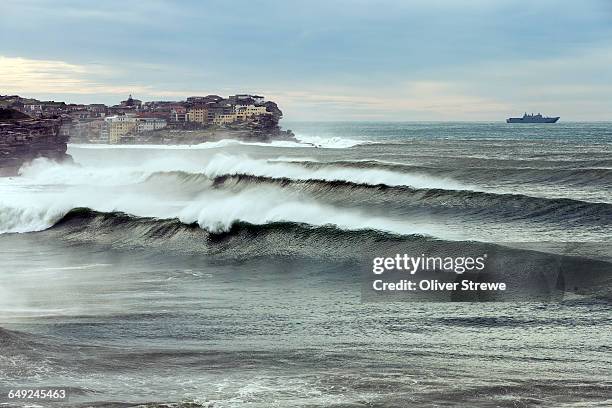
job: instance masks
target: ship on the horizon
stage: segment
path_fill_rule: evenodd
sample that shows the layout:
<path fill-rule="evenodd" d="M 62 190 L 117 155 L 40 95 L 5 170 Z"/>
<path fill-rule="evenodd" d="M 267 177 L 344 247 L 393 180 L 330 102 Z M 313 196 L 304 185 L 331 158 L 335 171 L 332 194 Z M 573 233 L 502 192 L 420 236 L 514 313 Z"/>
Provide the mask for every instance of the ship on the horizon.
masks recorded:
<path fill-rule="evenodd" d="M 561 117 L 544 117 L 539 113 L 535 115 L 533 114 L 528 115 L 526 112 L 521 118 L 510 118 L 506 119 L 506 123 L 556 123 Z"/>

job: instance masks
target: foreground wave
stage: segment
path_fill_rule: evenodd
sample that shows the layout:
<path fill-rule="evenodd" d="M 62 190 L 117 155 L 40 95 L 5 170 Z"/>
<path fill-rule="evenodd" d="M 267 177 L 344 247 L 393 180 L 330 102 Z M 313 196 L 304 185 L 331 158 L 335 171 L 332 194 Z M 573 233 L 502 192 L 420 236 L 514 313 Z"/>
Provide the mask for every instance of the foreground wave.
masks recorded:
<path fill-rule="evenodd" d="M 354 258 L 355 253 L 362 254 L 368 247 L 370 252 L 375 242 L 382 244 L 402 243 L 425 238 L 418 234 L 406 236 L 368 229 L 358 230 L 346 230 L 330 225 L 315 226 L 297 222 L 272 222 L 260 225 L 239 221 L 233 222 L 229 228 L 224 230 L 205 230 L 196 222 L 186 223 L 178 219 L 160 219 L 148 217 L 137 217 L 119 212 L 104 213 L 85 208 L 78 208 L 70 211 L 50 228 L 47 233 L 61 233 L 64 240 L 75 242 L 87 242 L 108 245 L 118 248 L 140 247 L 144 248 L 159 247 L 169 251 L 188 252 L 203 254 L 225 254 L 234 257 L 273 256 L 290 255 L 329 258 Z M 356 249 L 357 243 L 361 250 Z"/>
<path fill-rule="evenodd" d="M 236 222 L 226 231 L 213 232 L 202 229 L 196 223 L 186 224 L 177 219 L 163 220 L 152 218 L 135 217 L 121 213 L 102 213 L 83 208 L 72 210 L 50 229 L 41 233 L 43 237 L 49 235 L 66 243 L 95 245 L 121 251 L 138 249 L 229 259 L 240 261 L 256 258 L 301 258 L 330 261 L 354 261 L 361 268 L 367 269 L 375 257 L 403 253 L 445 257 L 455 253 L 461 256 L 472 253 L 489 254 L 490 260 L 486 272 L 488 277 L 498 276 L 513 286 L 522 290 L 560 285 L 575 292 L 608 298 L 611 280 L 612 264 L 606 261 L 509 247 L 488 243 L 468 241 L 444 241 L 418 235 L 399 235 L 368 229 L 349 231 L 332 226 L 314 226 L 297 223 L 279 222 L 257 225 L 244 222 Z"/>

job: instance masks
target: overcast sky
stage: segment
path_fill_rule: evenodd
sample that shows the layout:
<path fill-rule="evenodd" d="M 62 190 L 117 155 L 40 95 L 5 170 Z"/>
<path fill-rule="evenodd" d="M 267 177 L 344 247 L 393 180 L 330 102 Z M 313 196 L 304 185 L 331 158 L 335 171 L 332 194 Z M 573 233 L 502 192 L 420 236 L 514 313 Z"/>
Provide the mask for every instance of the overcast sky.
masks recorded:
<path fill-rule="evenodd" d="M 132 1 L 0 0 L 0 93 L 74 102 L 118 103 L 130 93 L 142 100 L 179 100 L 191 95 L 208 94 L 259 93 L 278 102 L 288 120 L 496 120 L 530 111 L 562 116 L 564 120 L 612 120 L 612 0 L 563 1 L 559 0 L 489 0 L 363 1 L 359 0 L 259 1 L 254 0 L 210 1 Z"/>

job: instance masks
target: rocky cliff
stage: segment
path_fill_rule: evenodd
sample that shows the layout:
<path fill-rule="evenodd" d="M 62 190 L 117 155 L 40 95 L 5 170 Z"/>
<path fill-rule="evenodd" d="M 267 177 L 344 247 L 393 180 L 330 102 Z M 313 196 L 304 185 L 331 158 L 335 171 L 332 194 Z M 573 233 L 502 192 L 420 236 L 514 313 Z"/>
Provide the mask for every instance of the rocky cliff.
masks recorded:
<path fill-rule="evenodd" d="M 16 110 L 0 108 L 0 176 L 16 175 L 21 165 L 39 157 L 44 157 L 58 161 L 69 160 L 70 156 L 66 154 L 68 137 L 60 134 L 61 119 L 34 119 Z"/>

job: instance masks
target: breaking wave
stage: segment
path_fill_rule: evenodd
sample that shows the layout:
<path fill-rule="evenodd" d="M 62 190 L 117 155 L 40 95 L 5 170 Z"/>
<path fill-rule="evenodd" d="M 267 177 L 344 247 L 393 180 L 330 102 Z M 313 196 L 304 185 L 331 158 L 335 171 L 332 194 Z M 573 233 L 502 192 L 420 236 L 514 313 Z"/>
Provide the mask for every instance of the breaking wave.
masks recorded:
<path fill-rule="evenodd" d="M 143 144 L 121 145 L 72 144 L 69 147 L 83 149 L 153 149 L 176 150 L 187 150 L 210 149 L 222 148 L 230 146 L 252 146 L 267 147 L 290 148 L 310 148 L 314 147 L 319 148 L 336 149 L 349 148 L 361 145 L 374 144 L 371 141 L 337 137 L 327 137 L 300 135 L 295 136 L 296 141 L 290 140 L 279 140 L 267 142 L 255 142 L 232 139 L 223 139 L 221 140 L 188 145 L 184 144 L 178 145 L 161 145 Z"/>
<path fill-rule="evenodd" d="M 272 162 L 265 160 L 252 159 L 246 156 L 239 157 L 224 155 L 216 155 L 208 164 L 202 173 L 208 176 L 213 177 L 242 174 L 275 178 L 285 178 L 299 180 L 345 181 L 354 183 L 374 185 L 383 184 L 390 186 L 409 186 L 417 188 L 464 189 L 475 189 L 476 187 L 455 181 L 449 178 L 430 176 L 426 174 L 395 172 L 383 169 L 375 169 L 345 168 L 333 166 L 323 166 L 315 168 L 307 167 L 295 163 L 277 162 Z"/>
<path fill-rule="evenodd" d="M 515 280 L 526 288 L 541 281 L 544 275 L 550 274 L 549 278 L 569 289 L 588 288 L 590 294 L 609 299 L 610 265 L 608 261 L 507 247 L 489 243 L 470 241 L 451 241 L 435 239 L 418 234 L 402 235 L 371 229 L 348 230 L 332 225 L 313 225 L 296 222 L 273 222 L 258 224 L 240 221 L 223 230 L 213 231 L 202 229 L 198 222 L 188 224 L 185 220 L 171 219 L 161 220 L 153 218 L 131 216 L 123 213 L 102 213 L 83 208 L 70 211 L 50 229 L 42 233 L 68 242 L 96 244 L 122 250 L 144 249 L 165 252 L 203 255 L 240 260 L 267 257 L 299 258 L 348 261 L 368 265 L 372 258 L 385 254 L 408 253 L 426 253 L 432 256 L 447 256 L 451 254 L 480 253 L 493 254 L 501 262 L 493 262 L 487 269 L 487 274 L 504 276 L 506 280 Z M 506 262 L 519 261 L 524 264 L 519 269 L 508 269 Z"/>
<path fill-rule="evenodd" d="M 403 186 L 389 186 L 384 184 L 372 185 L 340 181 L 278 179 L 245 175 L 216 177 L 213 185 L 227 188 L 244 185 L 264 185 L 271 184 L 306 194 L 317 199 L 336 204 L 360 203 L 368 207 L 415 209 L 420 208 L 429 213 L 442 210 L 450 210 L 464 214 L 485 215 L 494 215 L 508 219 L 528 219 L 535 221 L 544 219 L 567 222 L 572 221 L 581 224 L 590 222 L 605 225 L 612 223 L 612 204 L 596 203 L 564 198 L 549 198 L 535 197 L 519 194 L 503 194 L 465 190 L 419 189 Z M 183 182 L 200 183 L 201 176 L 183 173 L 158 173 L 150 179 L 170 177 Z"/>
<path fill-rule="evenodd" d="M 161 204 L 150 204 L 146 197 L 138 199 L 136 195 L 119 201 L 104 202 L 94 192 L 84 197 L 75 196 L 63 203 L 54 203 L 55 195 L 31 204 L 23 202 L 19 208 L 6 203 L 0 209 L 0 233 L 39 231 L 50 227 L 69 211 L 77 207 L 85 206 L 103 212 L 121 211 L 143 217 L 153 217 L 159 219 L 177 219 L 188 225 L 195 223 L 205 230 L 215 233 L 227 231 L 237 222 L 246 222 L 257 225 L 279 222 L 291 222 L 319 226 L 331 225 L 348 230 L 371 229 L 400 234 L 420 234 L 436 236 L 448 236 L 444 228 L 422 222 L 413 222 L 380 216 L 373 216 L 358 209 L 345 209 L 319 203 L 314 200 L 286 195 L 272 186 L 267 188 L 249 188 L 236 192 L 230 192 L 219 190 L 209 190 L 190 201 L 177 205 L 172 201 Z M 454 237 L 460 240 L 461 234 Z"/>
<path fill-rule="evenodd" d="M 69 146 L 73 148 L 86 149 L 140 149 L 163 150 L 191 150 L 224 148 L 230 146 L 240 146 L 281 147 L 311 147 L 313 146 L 289 140 L 280 140 L 268 142 L 251 142 L 232 139 L 223 139 L 218 141 L 195 144 L 166 145 L 140 144 L 121 145 L 121 144 L 110 145 L 106 144 L 72 144 Z"/>
<path fill-rule="evenodd" d="M 431 176 L 423 173 L 397 172 L 386 169 L 327 166 L 312 167 L 297 163 L 257 159 L 244 155 L 216 154 L 204 164 L 170 158 L 146 162 L 138 166 L 119 166 L 111 168 L 84 167 L 76 165 L 59 164 L 40 159 L 21 169 L 23 178 L 20 182 L 39 185 L 59 184 L 70 185 L 88 184 L 109 185 L 123 185 L 141 182 L 155 173 L 177 171 L 202 174 L 210 178 L 229 175 L 248 175 L 275 178 L 285 178 L 299 180 L 307 180 L 344 181 L 361 184 L 399 186 L 410 186 L 416 188 L 462 189 L 477 189 L 476 187 L 444 177 Z"/>
<path fill-rule="evenodd" d="M 301 143 L 320 148 L 340 149 L 345 148 L 349 148 L 361 145 L 373 144 L 374 142 L 366 140 L 359 140 L 347 138 L 335 137 L 329 137 L 313 136 L 297 134 L 296 137 Z"/>
<path fill-rule="evenodd" d="M 366 249 L 376 243 L 387 245 L 394 243 L 423 239 L 421 235 L 416 234 L 405 236 L 371 229 L 347 230 L 331 225 L 323 225 L 315 226 L 298 222 L 270 222 L 262 224 L 255 224 L 243 221 L 235 221 L 225 229 L 206 230 L 196 221 L 189 223 L 187 219 L 159 219 L 147 217 L 137 217 L 118 212 L 104 213 L 85 208 L 78 208 L 70 211 L 44 233 L 60 233 L 63 239 L 76 242 L 90 242 L 110 245 L 116 248 L 134 247 L 161 248 L 171 251 L 205 254 L 224 254 L 239 257 L 294 255 L 328 258 L 351 257 L 360 252 L 355 250 L 356 246 Z"/>
<path fill-rule="evenodd" d="M 0 233 L 39 231 L 48 228 L 72 209 L 82 207 L 104 212 L 120 211 L 138 216 L 165 219 L 177 218 L 187 224 L 197 223 L 204 229 L 215 232 L 228 230 L 234 222 L 247 222 L 260 225 L 272 222 L 294 222 L 318 226 L 333 225 L 347 230 L 372 229 L 400 234 L 419 234 L 460 240 L 472 235 L 457 228 L 451 233 L 439 217 L 433 222 L 431 216 L 443 216 L 457 225 L 468 217 L 472 223 L 480 221 L 546 223 L 562 226 L 588 227 L 593 231 L 601 231 L 612 224 L 612 204 L 583 201 L 574 199 L 534 197 L 521 194 L 505 194 L 475 190 L 449 179 L 422 174 L 378 169 L 299 164 L 216 154 L 206 163 L 177 162 L 171 159 L 145 163 L 139 167 L 99 168 L 57 164 L 39 160 L 23 170 L 16 188 L 33 187 L 0 197 Z"/>
<path fill-rule="evenodd" d="M 554 168 L 523 167 L 519 168 L 495 167 L 473 167 L 458 169 L 457 168 L 425 166 L 389 161 L 367 159 L 359 160 L 321 161 L 302 158 L 278 160 L 314 168 L 329 166 L 334 166 L 346 168 L 357 168 L 368 169 L 375 168 L 398 172 L 420 172 L 442 177 L 458 177 L 462 179 L 472 179 L 481 181 L 483 175 L 487 173 L 487 178 L 494 176 L 506 179 L 510 177 L 531 182 L 572 183 L 585 185 L 591 183 L 612 185 L 612 169 L 606 168 L 582 166 L 578 168 L 568 168 L 564 169 Z"/>

